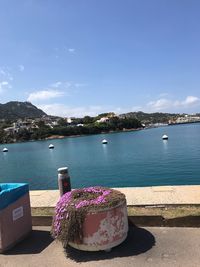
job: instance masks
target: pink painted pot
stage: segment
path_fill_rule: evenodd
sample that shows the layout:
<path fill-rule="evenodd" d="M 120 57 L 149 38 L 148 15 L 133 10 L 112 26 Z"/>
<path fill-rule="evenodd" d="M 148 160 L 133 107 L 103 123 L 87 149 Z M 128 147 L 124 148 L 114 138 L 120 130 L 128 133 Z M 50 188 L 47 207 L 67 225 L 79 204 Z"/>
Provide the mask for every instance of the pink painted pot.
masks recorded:
<path fill-rule="evenodd" d="M 123 203 L 119 204 L 115 207 L 103 209 L 99 210 L 100 211 L 89 212 L 86 216 L 85 220 L 83 224 L 83 239 L 82 243 L 78 242 L 69 242 L 70 246 L 80 250 L 91 251 L 108 250 L 120 244 L 126 239 L 128 230 L 128 225 L 127 208 L 125 200 Z"/>

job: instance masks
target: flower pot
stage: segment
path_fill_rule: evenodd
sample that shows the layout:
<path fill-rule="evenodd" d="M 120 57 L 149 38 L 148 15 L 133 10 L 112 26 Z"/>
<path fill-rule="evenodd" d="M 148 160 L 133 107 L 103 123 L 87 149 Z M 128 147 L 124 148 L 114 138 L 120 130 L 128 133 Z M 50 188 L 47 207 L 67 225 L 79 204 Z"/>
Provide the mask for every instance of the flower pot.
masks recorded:
<path fill-rule="evenodd" d="M 126 239 L 128 230 L 128 225 L 127 212 L 126 201 L 123 202 L 111 208 L 103 208 L 95 209 L 95 211 L 90 211 L 87 213 L 82 227 L 83 231 L 83 237 L 82 241 L 73 242 L 69 242 L 70 246 L 77 249 L 87 251 L 91 251 L 108 250 L 120 244 Z"/>
<path fill-rule="evenodd" d="M 81 250 L 91 251 L 108 250 L 124 241 L 127 235 L 128 229 L 128 223 L 126 201 L 125 195 L 117 190 L 101 187 L 88 187 L 90 188 L 75 189 L 70 192 L 68 192 L 61 197 L 56 206 L 52 224 L 52 230 L 51 232 L 53 237 L 61 241 L 64 247 L 68 245 Z"/>

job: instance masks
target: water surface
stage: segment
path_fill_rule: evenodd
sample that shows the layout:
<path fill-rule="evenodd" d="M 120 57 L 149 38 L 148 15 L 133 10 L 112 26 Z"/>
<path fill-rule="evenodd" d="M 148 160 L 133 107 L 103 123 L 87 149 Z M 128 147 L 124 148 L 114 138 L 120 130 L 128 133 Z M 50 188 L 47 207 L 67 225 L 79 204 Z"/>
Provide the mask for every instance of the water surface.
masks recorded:
<path fill-rule="evenodd" d="M 0 182 L 28 182 L 31 189 L 57 189 L 57 168 L 68 165 L 71 178 L 72 187 L 79 187 L 95 185 L 99 185 L 113 187 L 122 187 L 160 185 L 169 185 L 200 184 L 200 123 L 163 127 L 138 131 L 96 135 L 72 138 L 58 139 L 47 141 L 42 141 L 12 144 L 5 144 L 9 151 L 8 153 L 0 152 Z M 163 141 L 161 137 L 164 133 L 169 136 L 169 141 Z M 105 138 L 109 141 L 107 145 L 102 145 L 101 140 Z M 48 147 L 51 142 L 55 147 L 52 151 Z M 1 151 L 5 145 L 0 145 Z"/>

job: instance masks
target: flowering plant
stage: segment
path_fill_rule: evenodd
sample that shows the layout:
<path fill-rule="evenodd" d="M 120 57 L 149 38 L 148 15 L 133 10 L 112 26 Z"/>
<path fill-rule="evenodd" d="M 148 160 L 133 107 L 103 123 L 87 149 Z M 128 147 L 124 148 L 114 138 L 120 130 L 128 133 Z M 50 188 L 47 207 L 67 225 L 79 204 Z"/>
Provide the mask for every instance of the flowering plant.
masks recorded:
<path fill-rule="evenodd" d="M 115 206 L 125 200 L 125 196 L 120 192 L 116 190 L 102 187 L 90 187 L 88 188 L 76 189 L 63 195 L 59 200 L 56 206 L 55 210 L 55 214 L 53 218 L 52 229 L 51 233 L 53 237 L 63 242 L 65 247 L 70 241 L 77 241 L 81 242 L 83 238 L 82 227 L 85 217 L 88 212 L 94 212 L 100 209 L 105 208 L 110 208 Z"/>

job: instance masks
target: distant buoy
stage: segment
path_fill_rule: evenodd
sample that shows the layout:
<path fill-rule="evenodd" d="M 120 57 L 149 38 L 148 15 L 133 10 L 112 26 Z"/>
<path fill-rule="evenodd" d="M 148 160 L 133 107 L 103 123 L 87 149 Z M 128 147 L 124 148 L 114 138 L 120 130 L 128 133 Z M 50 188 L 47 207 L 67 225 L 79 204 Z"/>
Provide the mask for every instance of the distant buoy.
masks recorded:
<path fill-rule="evenodd" d="M 107 144 L 109 142 L 105 139 L 103 139 L 102 142 L 102 144 Z"/>
<path fill-rule="evenodd" d="M 167 135 L 163 135 L 162 138 L 164 140 L 168 140 L 168 136 Z"/>
<path fill-rule="evenodd" d="M 6 152 L 8 152 L 8 150 L 9 149 L 5 148 L 1 151 Z"/>
<path fill-rule="evenodd" d="M 49 147 L 49 149 L 54 149 L 54 145 L 52 144 L 50 144 Z"/>

